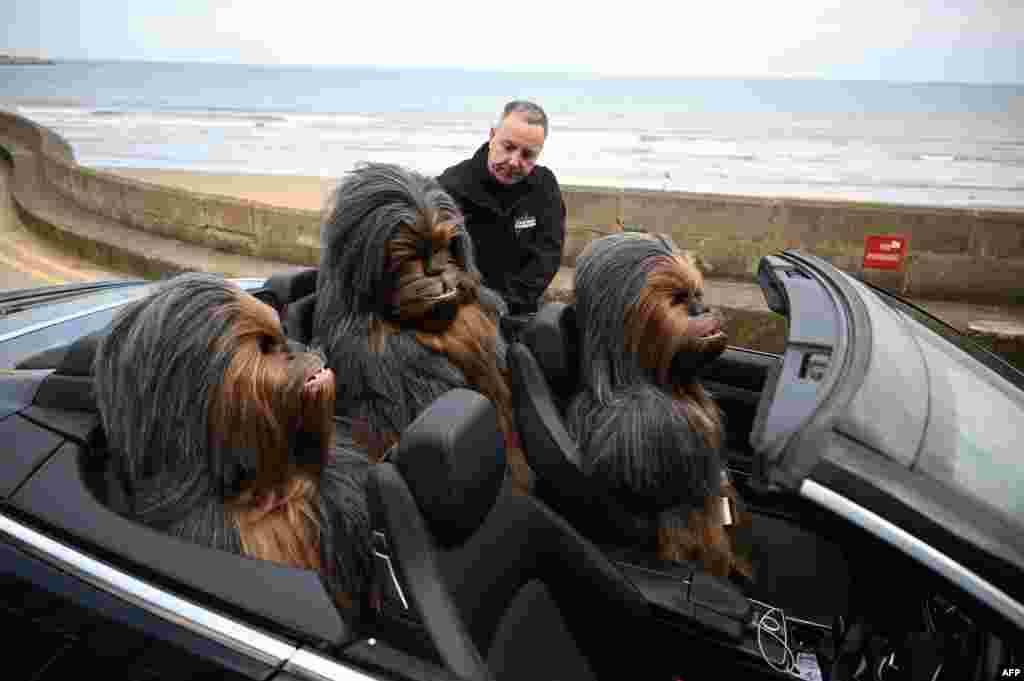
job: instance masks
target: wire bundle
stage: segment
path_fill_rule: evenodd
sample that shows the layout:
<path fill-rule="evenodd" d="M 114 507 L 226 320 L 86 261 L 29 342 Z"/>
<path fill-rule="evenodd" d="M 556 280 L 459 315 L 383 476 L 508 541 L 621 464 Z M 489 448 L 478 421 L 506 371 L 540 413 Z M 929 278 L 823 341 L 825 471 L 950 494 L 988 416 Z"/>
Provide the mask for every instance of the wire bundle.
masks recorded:
<path fill-rule="evenodd" d="M 776 607 L 771 607 L 762 614 L 757 623 L 757 639 L 760 652 L 764 660 L 776 671 L 788 674 L 802 679 L 794 654 L 788 643 L 788 630 L 784 612 Z M 782 659 L 775 660 L 768 656 L 765 650 L 762 635 L 767 634 L 783 647 Z M 779 614 L 778 620 L 773 616 L 774 612 Z"/>

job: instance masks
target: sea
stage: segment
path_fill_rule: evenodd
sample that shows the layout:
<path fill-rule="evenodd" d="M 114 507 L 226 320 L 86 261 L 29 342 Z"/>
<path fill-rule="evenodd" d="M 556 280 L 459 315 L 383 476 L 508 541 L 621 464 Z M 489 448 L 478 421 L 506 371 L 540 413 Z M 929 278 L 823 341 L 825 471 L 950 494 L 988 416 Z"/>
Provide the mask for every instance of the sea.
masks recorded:
<path fill-rule="evenodd" d="M 484 142 L 504 102 L 515 98 L 532 99 L 547 109 L 551 130 L 540 162 L 552 169 L 562 184 L 781 197 L 830 198 L 917 205 L 1024 208 L 1024 84 L 976 84 L 790 79 L 648 78 L 604 77 L 588 74 L 512 73 L 448 69 L 136 62 L 60 61 L 52 65 L 0 65 L 0 105 L 58 131 L 71 145 L 79 162 L 88 166 L 339 177 L 363 161 L 395 162 L 432 175 L 470 155 Z"/>

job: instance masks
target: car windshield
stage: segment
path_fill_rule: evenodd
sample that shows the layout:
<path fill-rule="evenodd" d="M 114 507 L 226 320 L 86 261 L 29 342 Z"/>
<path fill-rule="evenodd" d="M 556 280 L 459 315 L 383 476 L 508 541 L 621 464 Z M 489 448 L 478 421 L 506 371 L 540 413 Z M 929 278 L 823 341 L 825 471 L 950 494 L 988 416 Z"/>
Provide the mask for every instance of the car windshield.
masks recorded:
<path fill-rule="evenodd" d="M 26 289 L 0 295 L 0 369 L 33 368 L 45 357 L 58 357 L 49 353 L 58 351 L 80 336 L 100 330 L 111 321 L 121 306 L 152 291 L 155 284 L 138 280 L 79 286 Z M 233 279 L 243 289 L 254 291 L 263 285 L 263 279 Z"/>
<path fill-rule="evenodd" d="M 903 301 L 882 293 L 881 298 L 900 314 L 917 340 L 927 366 L 930 385 L 930 410 L 925 438 L 916 465 L 917 469 L 933 477 L 954 485 L 987 504 L 1009 515 L 1024 513 L 1024 497 L 1018 493 L 1024 483 L 1021 443 L 1024 439 L 1024 376 L 1005 362 L 950 327 Z"/>

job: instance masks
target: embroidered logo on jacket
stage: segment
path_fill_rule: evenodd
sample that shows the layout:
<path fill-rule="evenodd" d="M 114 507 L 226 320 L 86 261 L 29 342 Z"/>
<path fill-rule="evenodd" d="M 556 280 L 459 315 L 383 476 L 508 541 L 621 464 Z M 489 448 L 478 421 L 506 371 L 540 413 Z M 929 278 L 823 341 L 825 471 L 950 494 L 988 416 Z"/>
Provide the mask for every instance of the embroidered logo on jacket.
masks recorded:
<path fill-rule="evenodd" d="M 524 215 L 516 218 L 514 225 L 515 234 L 518 235 L 525 230 L 534 228 L 536 225 L 536 218 L 528 215 Z"/>

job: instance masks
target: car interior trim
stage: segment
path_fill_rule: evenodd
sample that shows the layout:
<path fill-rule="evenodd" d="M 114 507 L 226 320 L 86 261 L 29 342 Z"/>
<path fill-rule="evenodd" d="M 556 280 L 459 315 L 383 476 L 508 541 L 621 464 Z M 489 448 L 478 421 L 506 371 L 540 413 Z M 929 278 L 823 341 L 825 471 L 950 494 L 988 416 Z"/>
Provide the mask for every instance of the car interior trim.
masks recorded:
<path fill-rule="evenodd" d="M 26 326 L 0 335 L 0 343 L 4 342 L 53 326 L 125 305 L 145 295 L 141 294 L 137 296 L 132 296 L 95 306 L 53 319 Z M 230 280 L 245 290 L 253 292 L 261 288 L 266 280 L 259 278 L 231 278 Z M 145 285 L 152 282 L 142 282 L 141 288 L 149 289 Z"/>
<path fill-rule="evenodd" d="M 820 484 L 808 479 L 803 481 L 800 490 L 800 495 L 835 513 L 903 552 L 953 583 L 957 585 L 1019 627 L 1024 629 L 1024 606 L 1009 595 L 971 570 L 873 512 Z"/>
<path fill-rule="evenodd" d="M 755 460 L 761 470 L 758 477 L 795 492 L 821 459 L 820 439 L 831 430 L 833 424 L 861 388 L 869 365 L 873 338 L 868 310 L 851 283 L 841 274 L 829 274 L 828 264 L 817 257 L 786 251 L 785 257 L 805 270 L 806 275 L 819 283 L 819 293 L 827 299 L 835 314 L 836 329 L 829 368 L 819 386 L 820 395 L 799 427 L 777 446 L 765 450 L 758 449 L 754 439 L 756 433 L 763 435 L 765 424 L 760 412 L 751 435 L 751 443 L 760 454 Z M 762 399 L 765 403 L 765 418 L 774 409 L 786 409 L 775 396 L 762 391 Z M 782 380 L 786 363 L 792 360 L 788 341 L 780 376 L 773 377 L 776 383 L 795 382 Z M 802 305 L 791 314 L 801 317 L 815 314 L 814 308 Z M 798 375 L 798 367 L 790 367 L 788 376 Z"/>
<path fill-rule="evenodd" d="M 142 296 L 130 297 L 92 307 L 59 317 L 23 327 L 0 335 L 0 343 L 8 341 L 53 326 L 125 305 Z"/>
<path fill-rule="evenodd" d="M 311 681 L 366 681 L 372 678 L 361 672 L 334 661 L 307 649 L 299 649 L 288 661 L 284 668 L 285 672 L 299 678 Z"/>
<path fill-rule="evenodd" d="M 297 650 L 297 646 L 266 634 L 157 588 L 64 545 L 0 513 L 0 534 L 7 535 L 39 557 L 104 591 L 123 599 L 159 617 L 214 640 L 230 649 L 272 666 L 277 666 L 290 659 Z"/>
<path fill-rule="evenodd" d="M 846 357 L 847 316 L 832 292 L 826 278 L 806 264 L 774 256 L 765 256 L 758 266 L 758 277 L 772 310 L 782 310 L 790 318 L 787 340 L 780 367 L 765 384 L 761 398 L 763 405 L 750 436 L 750 444 L 768 464 L 779 465 L 791 450 L 790 443 L 800 439 L 800 432 L 813 418 L 832 390 L 843 370 Z"/>

